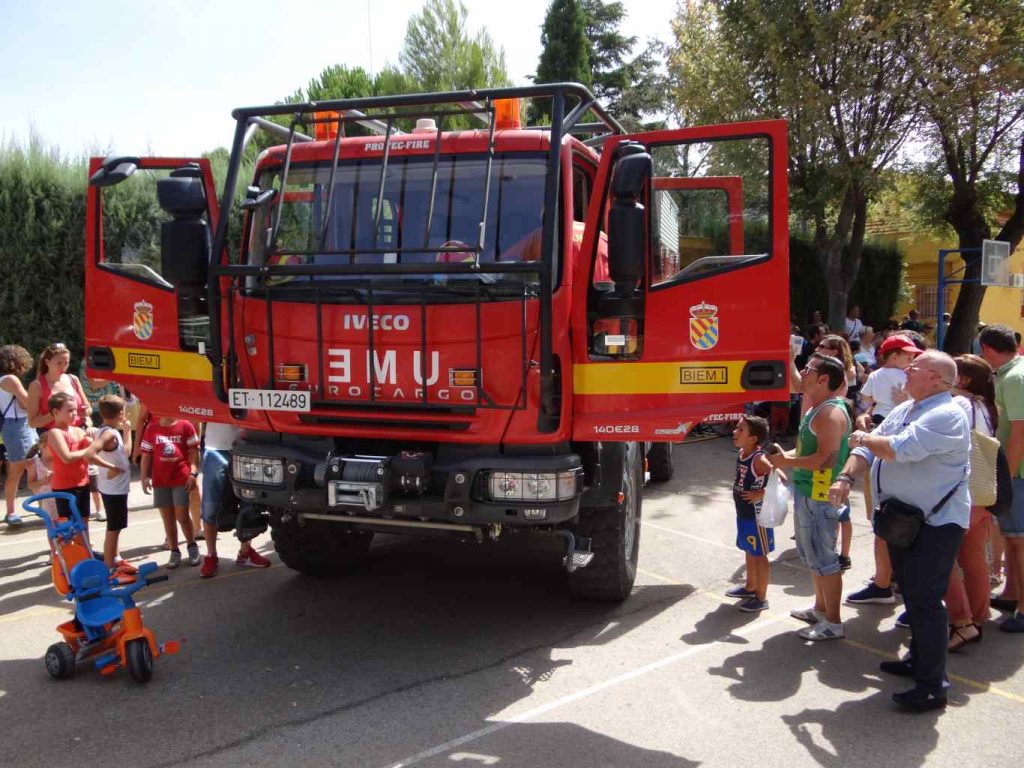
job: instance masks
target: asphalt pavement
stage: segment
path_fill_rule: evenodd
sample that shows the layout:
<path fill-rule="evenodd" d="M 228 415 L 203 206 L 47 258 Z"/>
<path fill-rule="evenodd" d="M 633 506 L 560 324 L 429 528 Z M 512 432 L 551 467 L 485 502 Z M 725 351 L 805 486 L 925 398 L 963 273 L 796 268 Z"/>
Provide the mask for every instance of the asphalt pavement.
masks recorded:
<path fill-rule="evenodd" d="M 892 625 L 898 606 L 844 607 L 847 639 L 816 644 L 799 640 L 789 610 L 809 605 L 813 588 L 790 539 L 791 521 L 777 532 L 768 612 L 741 614 L 723 592 L 742 580 L 743 553 L 736 549 L 731 484 L 735 455 L 727 438 L 682 445 L 675 451 L 676 479 L 646 488 L 639 577 L 632 597 L 617 606 L 576 601 L 568 595 L 556 545 L 513 536 L 485 545 L 378 535 L 366 564 L 343 580 L 306 579 L 281 565 L 265 535 L 256 544 L 274 563 L 264 570 L 235 566 L 236 540 L 221 533 L 221 574 L 208 581 L 186 563 L 164 582 L 138 592 L 146 623 L 161 640 L 184 640 L 180 654 L 157 659 L 152 682 L 137 685 L 124 669 L 106 678 L 83 666 L 72 680 L 51 680 L 41 658 L 71 611 L 51 587 L 43 528 L 35 521 L 0 534 L 0 766 L 273 766 L 474 766 L 672 768 L 687 766 L 900 766 L 1007 763 L 1024 709 L 1024 640 L 987 625 L 983 642 L 950 659 L 950 707 L 943 713 L 904 715 L 888 699 L 906 683 L 879 673 L 878 661 L 896 656 L 909 634 Z M 135 484 L 122 552 L 133 562 L 166 562 L 159 519 Z M 858 589 L 871 572 L 871 536 L 858 493 L 854 506 L 855 540 L 844 592 Z"/>

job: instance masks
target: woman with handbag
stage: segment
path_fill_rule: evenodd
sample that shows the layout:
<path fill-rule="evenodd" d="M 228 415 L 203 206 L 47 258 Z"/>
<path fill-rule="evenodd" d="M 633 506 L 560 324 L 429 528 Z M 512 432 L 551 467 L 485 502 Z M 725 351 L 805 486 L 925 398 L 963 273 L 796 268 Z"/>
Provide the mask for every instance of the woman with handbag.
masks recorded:
<path fill-rule="evenodd" d="M 972 466 L 969 480 L 972 493 L 970 524 L 957 553 L 958 568 L 954 567 L 945 596 L 950 622 L 949 652 L 960 651 L 965 645 L 982 641 L 982 625 L 988 618 L 990 607 L 990 588 L 986 546 L 991 528 L 992 515 L 985 506 L 973 503 L 977 500 L 987 500 L 987 489 L 978 490 L 978 484 L 990 481 L 994 492 L 994 464 L 989 467 L 987 458 L 979 452 L 978 443 L 984 439 L 972 434 Z M 957 378 L 953 401 L 965 411 L 974 433 L 990 438 L 998 450 L 998 442 L 994 441 L 998 418 L 995 400 L 994 372 L 985 360 L 975 355 L 967 354 L 956 358 Z"/>

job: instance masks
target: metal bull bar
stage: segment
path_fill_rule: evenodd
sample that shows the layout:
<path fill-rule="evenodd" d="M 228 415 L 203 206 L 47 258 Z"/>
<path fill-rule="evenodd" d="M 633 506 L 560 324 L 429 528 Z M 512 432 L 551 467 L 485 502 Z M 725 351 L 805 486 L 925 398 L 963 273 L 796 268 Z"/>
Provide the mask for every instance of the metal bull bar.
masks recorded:
<path fill-rule="evenodd" d="M 310 138 L 296 129 L 319 121 L 314 112 L 335 112 L 338 128 L 332 168 L 332 178 L 339 162 L 338 148 L 345 124 L 354 123 L 384 129 L 385 143 L 374 229 L 378 229 L 389 153 L 389 140 L 396 121 L 430 116 L 459 115 L 484 116 L 489 123 L 488 157 L 479 237 L 474 264 L 282 265 L 272 267 L 274 275 L 309 275 L 364 276 L 387 274 L 479 275 L 483 273 L 527 273 L 539 276 L 540 394 L 539 431 L 550 432 L 556 427 L 558 414 L 552 341 L 552 293 L 556 215 L 559 208 L 561 143 L 566 134 L 578 131 L 582 117 L 594 113 L 600 122 L 592 129 L 621 134 L 624 129 L 597 102 L 588 89 L 574 82 L 541 85 L 429 94 L 414 94 L 235 109 L 232 114 L 237 122 L 222 197 L 219 218 L 211 250 L 209 290 L 211 379 L 218 399 L 228 402 L 224 365 L 234 360 L 234 327 L 229 328 L 229 354 L 223 349 L 221 329 L 222 278 L 230 278 L 229 296 L 233 297 L 235 281 L 251 276 L 264 277 L 271 271 L 268 267 L 220 263 L 220 256 L 226 250 L 230 207 L 234 198 L 243 152 L 253 122 L 265 122 L 267 116 L 293 116 L 287 139 L 278 208 L 272 224 L 271 248 L 277 234 L 293 143 Z M 514 98 L 551 98 L 550 148 L 548 152 L 540 262 L 533 264 L 514 263 L 481 265 L 478 260 L 484 242 L 495 128 L 493 101 Z M 370 359 L 373 355 L 372 287 L 367 291 Z M 434 160 L 434 184 L 430 204 L 433 209 L 441 131 L 438 126 Z M 265 285 L 269 331 L 273 329 L 272 289 Z M 321 340 L 320 296 L 317 292 L 317 333 Z M 273 385 L 273 345 L 271 337 L 269 360 Z M 371 254 L 385 251 L 359 249 L 350 253 Z M 478 349 L 480 344 L 478 283 L 477 296 Z M 567 98 L 576 100 L 566 117 Z M 233 326 L 233 312 L 228 311 L 229 326 Z M 428 215 L 426 236 L 428 240 L 431 219 Z M 435 110 L 416 110 L 433 105 Z M 401 249 L 422 252 L 422 248 Z"/>

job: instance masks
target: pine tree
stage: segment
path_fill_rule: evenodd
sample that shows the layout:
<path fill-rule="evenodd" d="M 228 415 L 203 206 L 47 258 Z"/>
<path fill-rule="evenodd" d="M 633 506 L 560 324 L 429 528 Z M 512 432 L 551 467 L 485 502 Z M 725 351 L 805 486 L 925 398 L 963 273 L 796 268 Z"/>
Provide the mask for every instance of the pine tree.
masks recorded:
<path fill-rule="evenodd" d="M 542 51 L 535 77 L 536 83 L 579 82 L 588 86 L 592 83 L 589 55 L 589 42 L 586 35 L 586 16 L 579 0 L 552 0 L 544 20 L 541 37 Z M 535 123 L 549 120 L 549 103 L 533 103 L 530 109 L 530 121 Z"/>

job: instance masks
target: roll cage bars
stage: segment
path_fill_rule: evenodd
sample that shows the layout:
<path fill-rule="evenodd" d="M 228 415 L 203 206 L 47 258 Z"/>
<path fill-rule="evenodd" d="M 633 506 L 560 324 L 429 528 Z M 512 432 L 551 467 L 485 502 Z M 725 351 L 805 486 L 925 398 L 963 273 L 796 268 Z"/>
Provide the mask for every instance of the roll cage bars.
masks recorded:
<path fill-rule="evenodd" d="M 561 139 L 568 134 L 597 134 L 589 143 L 611 134 L 625 133 L 623 127 L 604 109 L 586 87 L 577 83 L 558 83 L 529 86 L 361 98 L 234 109 L 232 116 L 237 121 L 220 207 L 220 213 L 212 245 L 208 294 L 211 330 L 209 355 L 214 389 L 220 402 L 229 402 L 224 375 L 225 354 L 221 334 L 221 278 L 237 279 L 273 275 L 347 275 L 368 277 L 390 274 L 480 275 L 490 273 L 536 274 L 539 278 L 540 392 L 539 430 L 552 431 L 557 423 L 557 400 L 552 344 L 552 267 L 560 184 Z M 466 115 L 485 122 L 488 132 L 483 202 L 478 243 L 468 251 L 475 254 L 473 262 L 418 265 L 386 264 L 291 265 L 220 264 L 220 254 L 225 252 L 230 211 L 245 148 L 258 128 L 266 128 L 286 141 L 280 186 L 268 254 L 275 246 L 294 143 L 313 140 L 299 129 L 333 122 L 337 126 L 326 206 L 329 212 L 345 125 L 355 122 L 385 137 L 374 224 L 375 233 L 379 228 L 392 134 L 400 134 L 395 121 Z M 538 263 L 479 263 L 487 226 L 486 216 L 494 152 L 495 100 L 551 98 L 551 126 L 540 129 L 550 132 L 542 227 L 541 258 Z M 433 212 L 442 130 L 437 120 L 430 208 Z M 284 127 L 265 118 L 291 116 L 290 126 Z M 580 123 L 589 112 L 596 116 L 598 122 Z M 369 322 L 369 347 L 374 348 L 373 329 Z M 265 287 L 270 318 L 270 287 Z M 431 217 L 428 213 L 426 239 L 429 235 Z M 320 117 L 318 113 L 334 113 L 333 117 Z M 322 246 L 327 232 L 326 223 L 321 238 Z M 231 335 L 228 341 L 233 351 L 235 341 Z M 364 252 L 356 248 L 342 253 Z M 466 251 L 462 245 L 451 250 Z"/>

